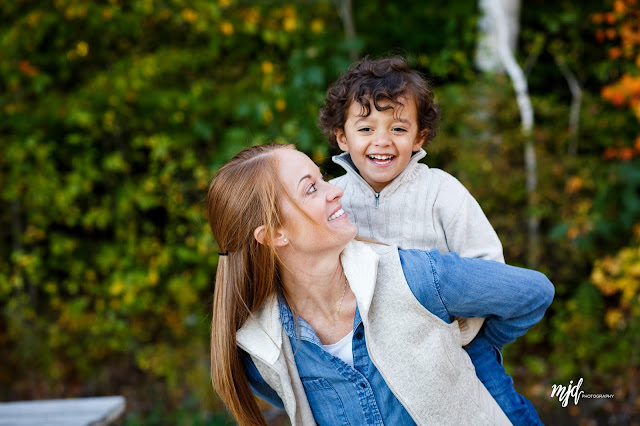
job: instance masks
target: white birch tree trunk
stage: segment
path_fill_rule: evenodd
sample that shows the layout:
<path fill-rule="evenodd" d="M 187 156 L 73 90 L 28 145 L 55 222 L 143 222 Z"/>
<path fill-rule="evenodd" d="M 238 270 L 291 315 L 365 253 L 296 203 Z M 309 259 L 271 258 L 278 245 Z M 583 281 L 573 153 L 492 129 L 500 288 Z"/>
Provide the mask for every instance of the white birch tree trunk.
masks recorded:
<path fill-rule="evenodd" d="M 528 206 L 528 217 L 527 221 L 528 235 L 527 254 L 529 267 L 537 266 L 539 255 L 539 218 L 536 210 L 537 170 L 537 162 L 534 142 L 531 134 L 534 121 L 534 117 L 525 76 L 514 55 L 514 46 L 517 39 L 517 33 L 518 25 L 513 22 L 518 20 L 520 0 L 480 0 L 480 8 L 486 14 L 485 29 L 489 28 L 485 36 L 481 36 L 480 43 L 492 43 L 492 47 L 487 51 L 481 44 L 478 49 L 478 58 L 482 58 L 483 62 L 482 66 L 491 67 L 485 71 L 496 72 L 503 68 L 510 77 L 515 91 L 521 119 L 521 128 L 525 141 L 525 153 L 526 183 Z M 491 62 L 488 58 L 492 58 Z"/>
<path fill-rule="evenodd" d="M 504 72 L 504 67 L 498 49 L 499 25 L 503 31 L 506 27 L 507 43 L 512 52 L 515 52 L 519 33 L 519 22 L 520 0 L 498 0 L 504 12 L 505 22 L 497 22 L 495 17 L 489 10 L 490 5 L 484 0 L 480 0 L 479 4 L 481 15 L 479 22 L 479 35 L 475 58 L 476 66 L 481 70 L 487 72 Z"/>

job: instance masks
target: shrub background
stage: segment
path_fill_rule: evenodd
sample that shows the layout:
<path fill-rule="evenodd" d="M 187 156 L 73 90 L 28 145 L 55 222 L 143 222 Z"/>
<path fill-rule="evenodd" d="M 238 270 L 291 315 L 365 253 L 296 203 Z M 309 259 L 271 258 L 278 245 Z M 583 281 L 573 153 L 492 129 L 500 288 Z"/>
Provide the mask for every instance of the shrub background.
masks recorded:
<path fill-rule="evenodd" d="M 543 322 L 505 352 L 506 361 L 519 386 L 548 415 L 627 420 L 639 414 L 640 316 L 640 141 L 638 129 L 640 90 L 636 1 L 523 1 L 517 57 L 526 72 L 536 118 L 533 134 L 538 162 L 539 183 L 534 205 L 528 204 L 525 187 L 523 138 L 511 83 L 505 75 L 482 75 L 473 66 L 479 14 L 477 1 L 353 2 L 354 35 L 347 37 L 337 1 L 268 2 L 180 0 L 20 1 L 0 3 L 0 346 L 0 400 L 124 394 L 128 398 L 130 422 L 160 422 L 167 411 L 182 422 L 210 419 L 221 408 L 210 388 L 208 357 L 209 312 L 218 252 L 204 218 L 203 201 L 207 185 L 218 167 L 244 146 L 272 141 L 290 141 L 324 165 L 330 176 L 342 173 L 330 163 L 331 152 L 314 124 L 328 85 L 359 55 L 403 54 L 432 80 L 443 111 L 442 131 L 428 150 L 427 165 L 444 169 L 458 177 L 478 200 L 503 241 L 507 263 L 526 265 L 526 220 L 531 213 L 541 218 L 540 269 L 556 283 L 557 297 Z M 551 385 L 581 378 L 588 393 L 616 393 L 616 398 L 595 405 L 584 402 L 571 411 L 560 410 L 548 396 Z M 572 96 L 558 63 L 569 68 L 583 89 L 578 136 L 568 126 Z"/>

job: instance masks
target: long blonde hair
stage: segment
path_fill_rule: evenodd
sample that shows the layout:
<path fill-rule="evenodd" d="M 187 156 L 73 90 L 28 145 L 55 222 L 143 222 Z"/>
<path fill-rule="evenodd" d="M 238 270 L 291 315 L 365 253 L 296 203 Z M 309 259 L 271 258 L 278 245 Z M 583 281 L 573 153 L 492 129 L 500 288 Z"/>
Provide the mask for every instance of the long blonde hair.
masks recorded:
<path fill-rule="evenodd" d="M 266 421 L 259 408 L 251 391 L 237 348 L 236 333 L 251 313 L 257 311 L 281 285 L 277 274 L 278 260 L 272 241 L 275 231 L 282 223 L 278 200 L 283 188 L 277 173 L 278 159 L 274 153 L 281 149 L 293 149 L 291 145 L 260 145 L 245 149 L 220 168 L 209 187 L 207 198 L 208 220 L 214 236 L 222 253 L 217 269 L 214 294 L 211 342 L 211 373 L 213 386 L 235 417 L 239 424 L 266 425 Z M 254 237 L 254 230 L 261 225 L 265 226 L 265 244 L 258 243 Z"/>

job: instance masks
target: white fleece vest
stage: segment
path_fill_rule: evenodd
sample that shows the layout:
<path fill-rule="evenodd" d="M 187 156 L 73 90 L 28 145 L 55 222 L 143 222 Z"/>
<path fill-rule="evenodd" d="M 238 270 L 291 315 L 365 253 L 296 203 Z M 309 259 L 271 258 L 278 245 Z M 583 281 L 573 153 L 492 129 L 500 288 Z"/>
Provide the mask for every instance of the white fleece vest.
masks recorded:
<path fill-rule="evenodd" d="M 355 295 L 365 329 L 368 353 L 393 393 L 418 425 L 511 425 L 508 419 L 477 377 L 471 361 L 461 345 L 460 333 L 457 323 L 448 324 L 424 308 L 414 297 L 404 277 L 397 248 L 353 241 L 345 249 L 341 258 L 345 273 Z M 237 334 L 238 345 L 249 353 L 265 381 L 279 394 L 293 425 L 314 425 L 315 421 L 298 374 L 289 339 L 280 322 L 277 300 L 274 296 L 254 317 L 246 322 Z"/>

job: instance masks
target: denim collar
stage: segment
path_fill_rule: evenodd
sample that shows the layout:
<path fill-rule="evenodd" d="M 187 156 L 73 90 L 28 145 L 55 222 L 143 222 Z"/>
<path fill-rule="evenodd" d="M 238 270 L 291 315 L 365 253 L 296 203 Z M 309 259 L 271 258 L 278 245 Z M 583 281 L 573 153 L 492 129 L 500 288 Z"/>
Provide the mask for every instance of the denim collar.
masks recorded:
<path fill-rule="evenodd" d="M 278 293 L 278 302 L 281 322 L 287 335 L 294 340 L 305 340 L 319 345 L 323 345 L 313 329 L 302 317 L 298 317 L 298 328 L 296 326 L 293 314 L 282 294 Z M 298 335 L 298 329 L 300 332 L 300 338 Z"/>
<path fill-rule="evenodd" d="M 279 292 L 278 297 L 278 302 L 280 314 L 280 318 L 283 326 L 286 333 L 292 341 L 292 347 L 296 347 L 298 345 L 293 343 L 298 340 L 298 334 L 293 314 L 283 296 Z M 305 340 L 322 347 L 322 343 L 313 329 L 303 318 L 298 317 L 299 328 L 300 332 L 300 340 Z M 362 321 L 360 315 L 358 307 L 356 302 L 356 309 L 354 317 L 353 331 L 357 328 Z"/>

